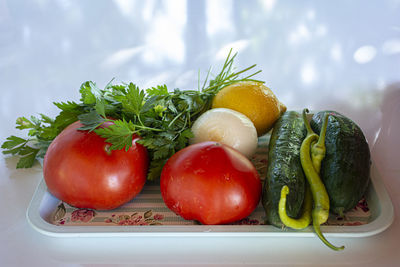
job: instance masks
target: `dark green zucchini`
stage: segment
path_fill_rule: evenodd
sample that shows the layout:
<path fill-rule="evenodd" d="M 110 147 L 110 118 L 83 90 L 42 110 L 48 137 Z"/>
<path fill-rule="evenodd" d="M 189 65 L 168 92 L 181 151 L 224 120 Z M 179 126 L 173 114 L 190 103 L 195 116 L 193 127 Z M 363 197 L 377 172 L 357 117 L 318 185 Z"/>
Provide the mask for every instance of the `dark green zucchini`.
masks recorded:
<path fill-rule="evenodd" d="M 262 201 L 266 214 L 268 223 L 281 228 L 283 225 L 279 217 L 278 209 L 282 186 L 286 185 L 289 187 L 290 193 L 287 197 L 286 209 L 289 216 L 295 218 L 300 217 L 304 198 L 305 186 L 305 178 L 300 159 L 300 150 L 301 144 L 306 135 L 306 129 L 301 114 L 294 111 L 287 111 L 277 121 L 274 126 L 269 144 L 267 177 L 266 178 L 263 189 Z"/>
<path fill-rule="evenodd" d="M 370 179 L 370 152 L 368 144 L 362 131 L 358 125 L 350 119 L 335 111 L 322 111 L 315 114 L 310 123 L 313 130 L 318 134 L 320 131 L 325 112 L 330 114 L 325 138 L 326 152 L 324 160 L 322 161 L 320 174 L 328 193 L 330 200 L 330 208 L 332 212 L 342 216 L 347 211 L 355 207 L 364 194 L 368 186 Z"/>

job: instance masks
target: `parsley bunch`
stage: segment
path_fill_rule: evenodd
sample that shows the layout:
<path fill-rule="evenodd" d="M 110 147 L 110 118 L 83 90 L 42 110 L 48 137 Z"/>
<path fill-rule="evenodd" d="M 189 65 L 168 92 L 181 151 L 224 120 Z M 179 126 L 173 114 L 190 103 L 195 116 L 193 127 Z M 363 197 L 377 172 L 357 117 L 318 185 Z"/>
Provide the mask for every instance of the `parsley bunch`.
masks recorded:
<path fill-rule="evenodd" d="M 241 77 L 242 74 L 254 68 L 256 64 L 237 72 L 233 71 L 233 61 L 237 54 L 231 55 L 231 50 L 220 71 L 214 78 L 209 80 L 211 71 L 209 70 L 202 87 L 199 83 L 198 90 L 185 90 L 175 89 L 170 92 L 165 84 L 144 90 L 132 83 L 124 84 L 116 84 L 110 83 L 103 89 L 99 89 L 94 82 L 88 81 L 82 84 L 80 88 L 81 99 L 79 104 L 73 101 L 54 103 L 61 111 L 58 116 L 54 119 L 42 114 L 37 117 L 33 116 L 29 119 L 25 117 L 18 118 L 16 122 L 16 128 L 23 130 L 28 129 L 28 138 L 9 136 L 2 146 L 4 154 L 9 154 L 21 156 L 16 168 L 28 168 L 32 166 L 36 159 L 43 158 L 50 143 L 65 127 L 78 120 L 84 125 L 80 130 L 93 131 L 111 143 L 111 150 L 128 149 L 132 144 L 133 135 L 138 135 L 142 138 L 137 141 L 148 149 L 150 160 L 148 180 L 157 180 L 167 159 L 179 150 L 187 146 L 190 138 L 194 136 L 191 131 L 192 123 L 204 112 L 211 108 L 212 99 L 219 90 L 228 85 L 240 81 L 249 80 L 260 71 Z M 98 128 L 103 122 L 111 120 L 115 123 L 106 128 Z"/>

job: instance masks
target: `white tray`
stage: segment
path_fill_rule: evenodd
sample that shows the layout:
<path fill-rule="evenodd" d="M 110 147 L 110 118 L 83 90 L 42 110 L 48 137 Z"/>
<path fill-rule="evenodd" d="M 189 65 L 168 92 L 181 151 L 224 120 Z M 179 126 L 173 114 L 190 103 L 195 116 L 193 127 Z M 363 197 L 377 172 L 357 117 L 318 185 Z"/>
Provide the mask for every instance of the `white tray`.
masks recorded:
<path fill-rule="evenodd" d="M 275 236 L 290 237 L 314 237 L 315 235 L 311 226 L 301 231 L 297 231 L 289 229 L 279 229 L 271 225 L 199 225 L 194 222 L 181 220 L 178 217 L 176 225 L 118 225 L 114 223 L 103 223 L 99 225 L 95 225 L 81 222 L 74 225 L 62 225 L 53 221 L 54 215 L 61 202 L 47 191 L 43 178 L 39 184 L 27 211 L 27 217 L 28 221 L 33 228 L 43 234 L 58 237 L 120 237 L 143 236 L 234 236 L 271 237 Z M 394 218 L 393 206 L 385 188 L 381 178 L 376 168 L 373 163 L 371 170 L 371 182 L 365 198 L 369 208 L 368 221 L 361 225 L 322 225 L 321 228 L 324 234 L 328 237 L 362 237 L 374 235 L 383 231 L 390 226 Z M 162 199 L 151 186 L 144 186 L 151 189 L 147 191 L 153 194 L 152 199 Z M 136 198 L 131 204 L 140 205 L 140 199 L 146 198 L 146 192 Z M 120 210 L 109 211 L 111 217 L 120 212 L 126 211 L 123 206 Z M 154 209 L 157 210 L 164 208 L 162 202 L 158 201 L 154 205 L 160 207 Z M 261 204 L 255 212 L 262 212 Z M 152 215 L 147 212 L 145 218 Z M 150 217 L 151 221 L 155 222 L 154 217 Z M 141 210 L 147 210 L 142 207 Z"/>

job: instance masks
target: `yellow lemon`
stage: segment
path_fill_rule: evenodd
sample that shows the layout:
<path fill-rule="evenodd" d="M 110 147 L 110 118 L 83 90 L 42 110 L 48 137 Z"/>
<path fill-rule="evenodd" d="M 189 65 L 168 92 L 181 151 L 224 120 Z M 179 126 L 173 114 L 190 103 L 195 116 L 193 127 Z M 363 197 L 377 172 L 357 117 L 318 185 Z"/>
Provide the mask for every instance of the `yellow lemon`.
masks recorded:
<path fill-rule="evenodd" d="M 235 110 L 247 116 L 253 123 L 257 131 L 258 137 L 268 132 L 282 113 L 286 112 L 286 106 L 280 102 L 270 88 L 266 87 L 263 83 L 250 81 L 244 81 L 232 84 L 225 87 L 218 92 L 213 99 L 212 108 L 226 108 Z"/>

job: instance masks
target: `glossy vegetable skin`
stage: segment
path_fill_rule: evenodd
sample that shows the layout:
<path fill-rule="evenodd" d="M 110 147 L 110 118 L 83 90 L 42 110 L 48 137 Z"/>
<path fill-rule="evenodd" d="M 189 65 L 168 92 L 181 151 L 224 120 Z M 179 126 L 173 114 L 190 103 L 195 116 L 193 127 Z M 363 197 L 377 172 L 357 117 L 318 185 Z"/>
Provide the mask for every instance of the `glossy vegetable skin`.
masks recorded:
<path fill-rule="evenodd" d="M 334 111 L 322 111 L 315 114 L 310 122 L 313 129 L 316 133 L 320 132 L 323 120 L 325 114 L 329 114 L 329 120 L 327 128 L 325 140 L 326 146 L 326 155 L 321 166 L 321 177 L 329 194 L 331 211 L 342 216 L 347 211 L 355 207 L 366 191 L 370 180 L 370 153 L 368 144 L 362 130 L 353 121 L 339 113 Z"/>
<path fill-rule="evenodd" d="M 267 220 L 270 224 L 280 227 L 283 227 L 278 211 L 281 192 L 283 186 L 288 186 L 290 191 L 286 200 L 286 209 L 287 215 L 293 218 L 298 218 L 302 211 L 305 189 L 305 179 L 300 160 L 300 146 L 306 134 L 304 123 L 300 114 L 295 111 L 286 111 L 277 121 L 272 132 L 269 144 L 268 163 L 267 175 L 263 190 L 262 202 L 266 212 Z"/>
<path fill-rule="evenodd" d="M 244 218 L 251 214 L 258 204 L 261 196 L 261 183 L 259 175 L 254 166 L 245 156 L 229 146 L 210 141 L 191 145 L 179 151 L 168 160 L 162 171 L 160 183 L 161 193 L 164 201 L 168 208 L 185 219 L 190 220 L 196 220 L 203 224 L 224 224 L 231 223 Z"/>
<path fill-rule="evenodd" d="M 44 158 L 43 167 L 44 179 L 48 188 L 49 192 L 61 200 L 77 208 L 87 208 L 99 210 L 108 210 L 116 208 L 129 201 L 137 195 L 142 189 L 146 180 L 148 161 L 147 150 L 141 145 L 134 142 L 137 138 L 133 140 L 133 144 L 128 151 L 122 150 L 109 151 L 110 144 L 106 143 L 105 140 L 93 132 L 79 130 L 77 129 L 83 126 L 79 121 L 72 124 L 62 131 L 53 141 L 49 147 Z M 107 122 L 101 126 L 108 127 L 112 122 Z"/>

